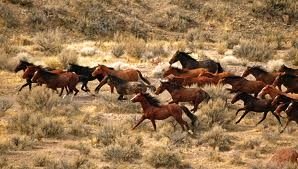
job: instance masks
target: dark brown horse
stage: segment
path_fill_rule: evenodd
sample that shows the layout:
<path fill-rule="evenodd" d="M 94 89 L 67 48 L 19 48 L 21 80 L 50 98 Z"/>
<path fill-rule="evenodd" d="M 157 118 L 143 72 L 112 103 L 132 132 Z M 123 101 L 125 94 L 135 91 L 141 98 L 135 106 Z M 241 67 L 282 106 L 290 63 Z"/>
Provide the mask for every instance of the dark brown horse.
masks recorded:
<path fill-rule="evenodd" d="M 244 92 L 238 92 L 233 98 L 231 102 L 233 104 L 238 101 L 241 100 L 244 102 L 244 107 L 237 110 L 236 115 L 237 116 L 240 111 L 245 111 L 244 113 L 236 123 L 237 124 L 251 111 L 262 113 L 264 113 L 262 118 L 256 125 L 260 124 L 263 120 L 264 121 L 269 111 L 270 112 L 276 117 L 276 118 L 281 125 L 280 117 L 274 113 L 275 107 L 272 106 L 271 103 L 272 100 L 269 100 L 256 98 Z"/>
<path fill-rule="evenodd" d="M 233 87 L 230 89 L 228 89 L 229 91 L 234 92 L 244 92 L 250 94 L 254 94 L 256 97 L 258 94 L 266 85 L 264 82 L 260 81 L 251 81 L 239 76 L 228 76 L 230 77 L 226 77 L 222 79 L 221 79 L 219 83 L 228 84 L 229 84 Z"/>
<path fill-rule="evenodd" d="M 56 91 L 57 91 L 57 88 L 61 88 L 61 91 L 59 95 L 60 96 L 62 95 L 64 88 L 68 88 L 69 90 L 70 91 L 66 93 L 68 94 L 74 91 L 75 92 L 74 95 L 76 95 L 79 91 L 80 90 L 76 89 L 76 86 L 79 81 L 79 75 L 76 74 L 72 72 L 65 72 L 60 74 L 56 74 L 48 71 L 44 69 L 41 68 L 35 72 L 33 77 L 32 78 L 32 82 L 37 82 L 46 84 L 48 88 L 50 88 Z"/>
<path fill-rule="evenodd" d="M 253 67 L 248 66 L 242 75 L 242 77 L 246 77 L 251 74 L 254 76 L 257 81 L 262 81 L 267 84 L 272 84 L 277 76 L 281 74 L 279 72 L 275 72 L 271 73 L 267 71 L 259 66 L 251 66 Z"/>
<path fill-rule="evenodd" d="M 20 60 L 18 65 L 16 67 L 14 71 L 15 71 L 15 73 L 19 72 L 19 71 L 23 70 L 24 73 L 25 71 L 26 70 L 28 66 L 35 66 L 34 64 L 29 62 L 25 60 Z M 32 83 L 31 78 L 33 77 L 33 73 L 32 76 L 28 77 L 29 78 L 24 78 L 24 74 L 23 77 L 23 79 L 27 80 L 26 81 L 26 83 L 22 85 L 20 89 L 18 91 L 20 92 L 24 87 L 29 86 L 29 90 L 33 89 L 32 88 Z"/>
<path fill-rule="evenodd" d="M 166 80 L 161 80 L 160 82 L 161 84 L 157 89 L 155 93 L 155 94 L 159 95 L 161 93 L 166 90 L 171 94 L 172 100 L 170 103 L 176 103 L 178 104 L 180 102 L 188 102 L 192 103 L 194 107 L 193 108 L 191 111 L 196 112 L 198 108 L 198 105 L 205 100 L 208 102 L 210 98 L 209 94 L 203 90 L 199 88 L 185 88 L 180 84 Z"/>
<path fill-rule="evenodd" d="M 289 97 L 294 99 L 298 99 L 298 94 L 289 93 L 285 93 L 279 90 L 273 86 L 271 85 L 266 85 L 260 92 L 258 95 L 259 98 L 264 98 L 264 96 L 268 94 L 269 96 L 270 94 L 271 99 L 274 99 L 276 96 L 281 95 L 285 95 Z"/>
<path fill-rule="evenodd" d="M 156 131 L 156 125 L 155 120 L 162 120 L 167 119 L 167 118 L 172 116 L 180 125 L 183 131 L 185 130 L 185 126 L 188 131 L 190 130 L 190 129 L 187 123 L 182 117 L 183 112 L 191 119 L 193 126 L 197 120 L 197 117 L 190 112 L 185 106 L 179 106 L 179 105 L 175 103 L 164 105 L 160 105 L 160 102 L 149 94 L 147 93 L 139 93 L 130 100 L 133 102 L 140 102 L 141 105 L 144 113 L 139 121 L 133 128 L 134 129 L 142 123 L 145 119 L 149 119 L 151 121 L 155 131 Z"/>
<path fill-rule="evenodd" d="M 281 91 L 281 86 L 283 85 L 288 89 L 284 92 L 288 93 L 292 93 L 290 92 L 297 93 L 298 93 L 298 76 L 290 74 L 282 73 L 281 75 L 277 76 L 273 84 L 274 87 L 278 86 Z"/>
<path fill-rule="evenodd" d="M 138 81 L 140 79 L 146 83 L 146 84 L 151 85 L 151 83 L 145 78 L 143 76 L 140 71 L 135 69 L 117 70 L 110 69 L 110 68 L 104 65 L 98 65 L 98 67 L 92 72 L 92 76 L 96 77 L 98 74 L 111 75 L 112 75 L 127 81 Z M 103 85 L 101 84 L 96 88 L 96 92 L 98 92 Z"/>
<path fill-rule="evenodd" d="M 203 68 L 189 69 L 181 69 L 173 67 L 169 67 L 169 69 L 164 72 L 163 77 L 166 77 L 170 75 L 173 75 L 181 77 L 197 77 L 201 74 L 205 72 L 208 72 L 208 70 Z"/>
<path fill-rule="evenodd" d="M 279 68 L 278 72 L 289 74 L 298 76 L 296 75 L 298 75 L 298 69 L 294 69 L 286 66 L 287 65 L 282 65 L 280 69 Z"/>
<path fill-rule="evenodd" d="M 233 76 L 234 76 L 234 74 L 229 72 L 216 73 L 204 72 L 202 73 L 198 76 L 202 76 L 206 77 L 211 78 L 217 83 L 222 79 L 226 77 Z"/>
<path fill-rule="evenodd" d="M 291 121 L 295 121 L 298 125 L 298 102 L 291 102 L 285 111 L 285 112 L 287 115 L 287 121 L 285 125 L 281 131 L 280 131 L 281 133 L 284 132 L 284 131 Z"/>
<path fill-rule="evenodd" d="M 223 72 L 223 68 L 221 67 L 220 63 L 214 61 L 210 59 L 205 60 L 201 61 L 198 61 L 193 58 L 189 55 L 190 53 L 183 52 L 179 51 L 177 51 L 170 60 L 169 62 L 171 65 L 179 60 L 183 68 L 190 69 L 200 68 L 204 68 L 208 70 L 210 72 L 214 73 L 218 72 L 219 73 Z"/>

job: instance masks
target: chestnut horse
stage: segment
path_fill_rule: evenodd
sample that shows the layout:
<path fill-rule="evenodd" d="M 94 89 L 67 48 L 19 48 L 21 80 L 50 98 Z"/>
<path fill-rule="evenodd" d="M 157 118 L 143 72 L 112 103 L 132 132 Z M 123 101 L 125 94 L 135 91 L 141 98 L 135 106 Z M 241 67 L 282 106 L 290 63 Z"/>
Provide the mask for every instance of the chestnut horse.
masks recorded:
<path fill-rule="evenodd" d="M 250 111 L 259 112 L 263 112 L 264 113 L 262 118 L 256 125 L 260 124 L 263 120 L 264 121 L 269 111 L 274 115 L 280 124 L 281 125 L 280 117 L 274 113 L 275 107 L 271 105 L 271 100 L 262 99 L 256 98 L 244 92 L 238 92 L 233 98 L 231 102 L 233 104 L 238 101 L 241 100 L 244 102 L 244 107 L 237 110 L 236 115 L 237 116 L 240 111 L 245 111 L 244 113 L 236 123 L 237 125 Z"/>
<path fill-rule="evenodd" d="M 32 82 L 41 82 L 46 84 L 48 88 L 50 88 L 56 91 L 57 91 L 57 88 L 61 88 L 61 91 L 59 95 L 60 96 L 62 95 L 64 88 L 68 88 L 69 90 L 70 91 L 66 93 L 68 94 L 71 92 L 75 91 L 74 95 L 76 95 L 79 91 L 80 90 L 76 89 L 76 86 L 79 81 L 79 75 L 76 74 L 71 72 L 65 72 L 60 74 L 56 74 L 48 71 L 44 69 L 41 68 L 35 72 L 33 77 L 32 78 Z"/>
<path fill-rule="evenodd" d="M 207 85 L 217 84 L 217 83 L 216 79 L 211 78 L 202 76 L 203 77 L 183 77 L 173 76 L 171 75 L 166 78 L 169 79 L 169 81 L 170 81 L 182 84 L 182 86 L 186 86 L 197 85 L 199 87 Z"/>
<path fill-rule="evenodd" d="M 204 72 L 202 73 L 198 76 L 202 76 L 206 77 L 211 78 L 216 81 L 217 84 L 221 79 L 222 79 L 226 77 L 232 76 L 235 74 L 228 72 L 216 73 Z"/>
<path fill-rule="evenodd" d="M 283 85 L 288 89 L 284 92 L 288 93 L 292 93 L 290 92 L 297 93 L 298 93 L 298 76 L 284 73 L 283 73 L 276 77 L 276 78 L 273 84 L 274 87 L 278 86 L 278 87 L 281 91 L 281 86 Z"/>
<path fill-rule="evenodd" d="M 151 121 L 155 131 L 156 131 L 156 125 L 155 120 L 162 120 L 167 119 L 167 118 L 172 116 L 180 125 L 183 131 L 185 131 L 185 126 L 189 132 L 191 130 L 190 129 L 187 123 L 182 117 L 183 112 L 191 119 L 192 123 L 193 126 L 197 120 L 197 117 L 190 112 L 185 106 L 179 106 L 179 105 L 175 103 L 164 105 L 160 105 L 160 102 L 149 94 L 147 93 L 139 93 L 130 100 L 134 103 L 139 101 L 141 105 L 144 113 L 141 118 L 138 122 L 133 128 L 134 129 L 140 125 L 145 119 L 149 119 Z"/>
<path fill-rule="evenodd" d="M 239 76 L 228 76 L 230 77 L 226 77 L 222 79 L 221 79 L 219 83 L 228 84 L 229 84 L 233 87 L 231 89 L 227 89 L 231 92 L 244 92 L 250 94 L 254 94 L 256 97 L 258 94 L 266 85 L 264 82 L 260 81 L 251 81 Z"/>
<path fill-rule="evenodd" d="M 163 77 L 166 77 L 170 75 L 173 75 L 181 77 L 197 77 L 201 74 L 205 72 L 208 72 L 208 70 L 203 68 L 189 69 L 191 70 L 185 69 L 181 69 L 173 67 L 169 67 L 169 69 L 164 72 Z"/>
<path fill-rule="evenodd" d="M 282 65 L 280 69 L 279 68 L 278 72 L 294 75 L 298 75 L 298 69 L 294 69 L 286 66 L 287 65 Z"/>
<path fill-rule="evenodd" d="M 171 94 L 172 100 L 170 103 L 176 103 L 178 104 L 180 102 L 191 102 L 193 105 L 194 106 L 192 110 L 190 111 L 196 112 L 198 108 L 198 105 L 205 100 L 208 102 L 210 98 L 209 94 L 203 90 L 199 88 L 185 88 L 180 84 L 173 82 L 169 81 L 165 81 L 161 80 L 160 82 L 161 84 L 157 89 L 155 93 L 155 94 L 159 95 L 161 93 L 166 90 Z"/>
<path fill-rule="evenodd" d="M 280 75 L 280 72 L 274 72 L 272 73 L 268 72 L 264 69 L 259 66 L 251 66 L 253 67 L 248 66 L 242 75 L 242 77 L 246 77 L 251 74 L 254 76 L 257 81 L 262 81 L 267 84 L 272 84 L 277 76 Z"/>
<path fill-rule="evenodd" d="M 183 52 L 178 50 L 173 56 L 168 63 L 172 65 L 174 63 L 178 61 L 180 61 L 182 68 L 190 69 L 203 68 L 207 69 L 209 72 L 216 73 L 220 73 L 224 71 L 220 63 L 214 61 L 210 59 L 205 60 L 201 61 L 197 61 L 197 60 L 193 58 L 189 55 L 190 53 Z"/>
<path fill-rule="evenodd" d="M 271 99 L 274 99 L 277 95 L 282 94 L 294 99 L 298 99 L 298 94 L 289 93 L 285 93 L 275 88 L 274 86 L 270 85 L 266 85 L 260 92 L 258 95 L 259 98 L 264 98 L 264 96 L 268 94 L 270 95 Z"/>
<path fill-rule="evenodd" d="M 117 70 L 110 69 L 110 68 L 104 65 L 98 65 L 98 67 L 92 72 L 92 76 L 95 77 L 100 74 L 108 75 L 112 75 L 127 81 L 137 81 L 140 79 L 146 83 L 146 84 L 151 85 L 151 84 L 147 79 L 143 77 L 140 71 L 135 69 Z M 97 87 L 96 90 L 97 93 L 99 91 L 101 87 Z M 99 86 L 103 86 L 103 84 L 101 82 Z"/>

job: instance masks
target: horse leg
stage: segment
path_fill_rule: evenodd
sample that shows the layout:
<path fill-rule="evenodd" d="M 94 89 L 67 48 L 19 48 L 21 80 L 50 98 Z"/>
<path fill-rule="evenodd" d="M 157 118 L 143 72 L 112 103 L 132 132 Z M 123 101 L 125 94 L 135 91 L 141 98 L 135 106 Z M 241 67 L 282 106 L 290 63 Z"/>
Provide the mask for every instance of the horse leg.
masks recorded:
<path fill-rule="evenodd" d="M 182 116 L 178 117 L 175 117 L 176 120 L 180 125 L 183 131 L 185 131 L 184 125 L 187 129 L 187 130 L 191 130 L 190 129 L 188 125 L 187 122 L 182 119 Z"/>
<path fill-rule="evenodd" d="M 191 111 L 196 112 L 200 103 L 204 100 L 203 99 L 199 97 L 198 96 L 194 102 L 193 101 L 194 107 Z"/>
<path fill-rule="evenodd" d="M 64 86 L 63 88 L 62 86 L 61 91 L 59 95 L 60 96 L 62 96 L 64 90 Z"/>
<path fill-rule="evenodd" d="M 284 127 L 280 132 L 281 133 L 283 133 L 286 128 L 289 124 L 291 120 L 289 119 L 288 119 Z"/>
<path fill-rule="evenodd" d="M 110 85 L 110 89 L 111 93 L 114 93 L 114 86 L 110 84 L 109 87 Z"/>
<path fill-rule="evenodd" d="M 238 121 L 236 121 L 236 124 L 238 124 L 242 119 L 243 118 L 246 116 L 249 111 L 247 110 L 246 109 L 243 115 L 242 115 Z"/>
<path fill-rule="evenodd" d="M 259 124 L 263 121 L 264 121 L 268 113 L 268 110 L 267 112 L 264 112 L 262 119 L 255 125 L 257 126 Z"/>
<path fill-rule="evenodd" d="M 246 110 L 245 106 L 244 108 L 241 108 L 237 110 L 236 115 L 237 116 L 240 111 Z"/>
<path fill-rule="evenodd" d="M 150 119 L 154 128 L 154 131 L 156 131 L 156 124 L 154 119 Z"/>
<path fill-rule="evenodd" d="M 146 119 L 144 115 L 143 115 L 136 125 L 134 126 L 132 130 L 133 130 L 137 127 Z"/>
<path fill-rule="evenodd" d="M 29 85 L 29 90 L 31 90 L 31 83 L 26 82 L 25 84 L 21 86 L 21 88 L 17 91 L 19 92 L 25 87 Z"/>
<path fill-rule="evenodd" d="M 272 113 L 276 118 L 281 126 L 282 126 L 281 119 L 280 121 L 280 116 L 279 116 L 273 112 Z"/>

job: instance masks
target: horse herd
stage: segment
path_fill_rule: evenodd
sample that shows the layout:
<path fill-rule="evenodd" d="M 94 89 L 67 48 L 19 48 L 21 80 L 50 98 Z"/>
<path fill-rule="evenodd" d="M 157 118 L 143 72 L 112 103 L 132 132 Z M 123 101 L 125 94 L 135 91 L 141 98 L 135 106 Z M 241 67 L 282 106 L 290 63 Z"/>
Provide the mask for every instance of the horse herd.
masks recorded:
<path fill-rule="evenodd" d="M 130 100 L 133 102 L 140 102 L 143 110 L 143 114 L 140 120 L 134 127 L 133 130 L 146 119 L 150 119 L 155 131 L 156 129 L 155 120 L 163 120 L 171 116 L 181 125 L 182 129 L 190 131 L 190 128 L 185 120 L 181 117 L 184 112 L 191 120 L 193 126 L 198 118 L 193 113 L 197 111 L 199 104 L 205 101 L 208 102 L 211 98 L 208 93 L 201 88 L 206 85 L 230 84 L 232 88 L 226 89 L 235 94 L 231 101 L 232 105 L 241 99 L 244 103 L 244 107 L 237 110 L 236 115 L 241 111 L 245 111 L 236 123 L 239 123 L 250 111 L 263 113 L 263 117 L 257 124 L 263 122 L 270 111 L 277 120 L 280 125 L 282 125 L 280 118 L 284 116 L 280 113 L 285 111 L 287 121 L 283 128 L 280 132 L 283 132 L 291 121 L 296 121 L 298 124 L 298 93 L 298 70 L 290 68 L 284 65 L 276 72 L 269 72 L 259 66 L 247 67 L 242 76 L 238 76 L 231 72 L 224 71 L 221 64 L 210 59 L 201 61 L 194 60 L 188 53 L 177 51 L 169 61 L 171 65 L 178 61 L 182 64 L 182 69 L 176 68 L 170 66 L 163 74 L 164 79 L 160 80 L 160 85 L 157 89 L 142 74 L 139 70 L 133 69 L 118 70 L 102 65 L 90 68 L 74 64 L 69 64 L 68 70 L 55 70 L 38 66 L 23 60 L 22 59 L 15 69 L 15 72 L 22 70 L 24 71 L 22 78 L 27 82 L 18 90 L 20 91 L 28 85 L 31 91 L 32 83 L 40 85 L 45 84 L 49 88 L 55 90 L 61 88 L 60 97 L 65 89 L 67 94 L 74 93 L 75 96 L 79 91 L 75 86 L 80 82 L 82 83 L 81 90 L 87 92 L 91 91 L 87 85 L 89 81 L 98 80 L 100 84 L 94 89 L 97 94 L 103 85 L 108 84 L 113 94 L 114 92 L 114 87 L 119 95 L 118 100 L 125 100 L 125 95 L 137 94 Z M 171 94 L 172 101 L 167 104 L 161 105 L 158 99 L 147 93 L 148 88 L 157 95 L 166 90 Z M 179 102 L 188 102 L 194 106 L 190 111 L 187 107 L 179 105 Z M 244 78 L 250 74 L 254 76 L 256 80 L 248 80 Z M 285 91 L 281 90 L 283 85 L 286 89 Z M 270 98 L 264 97 L 268 94 Z M 190 87 L 195 84 L 196 87 Z"/>

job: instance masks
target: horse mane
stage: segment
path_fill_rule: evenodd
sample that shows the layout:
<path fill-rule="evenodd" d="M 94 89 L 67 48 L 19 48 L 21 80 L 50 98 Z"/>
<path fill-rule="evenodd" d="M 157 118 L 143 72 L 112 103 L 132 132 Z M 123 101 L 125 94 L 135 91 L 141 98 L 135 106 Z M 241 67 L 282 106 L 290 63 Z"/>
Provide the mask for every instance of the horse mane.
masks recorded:
<path fill-rule="evenodd" d="M 255 69 L 264 73 L 268 73 L 269 72 L 262 67 L 260 66 L 253 66 L 250 68 Z"/>
<path fill-rule="evenodd" d="M 142 94 L 146 99 L 149 103 L 150 104 L 156 107 L 160 107 L 160 101 L 156 98 L 152 96 L 148 93 L 142 93 Z"/>
<path fill-rule="evenodd" d="M 71 66 L 72 66 L 80 68 L 86 68 L 90 69 L 90 67 L 88 66 L 82 66 L 77 64 L 71 63 L 68 64 Z"/>
<path fill-rule="evenodd" d="M 193 58 L 189 55 L 190 54 L 185 52 L 179 51 L 178 51 L 177 55 L 182 55 L 184 57 L 193 61 L 197 61 L 197 60 Z"/>
<path fill-rule="evenodd" d="M 297 76 L 292 74 L 291 74 L 286 73 L 282 75 L 279 77 L 290 78 L 297 78 Z"/>

